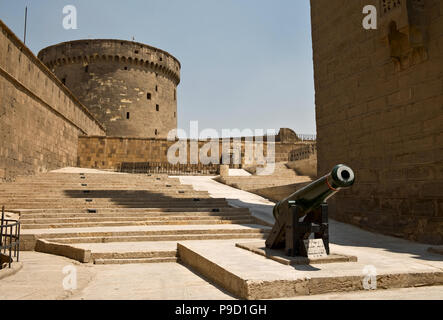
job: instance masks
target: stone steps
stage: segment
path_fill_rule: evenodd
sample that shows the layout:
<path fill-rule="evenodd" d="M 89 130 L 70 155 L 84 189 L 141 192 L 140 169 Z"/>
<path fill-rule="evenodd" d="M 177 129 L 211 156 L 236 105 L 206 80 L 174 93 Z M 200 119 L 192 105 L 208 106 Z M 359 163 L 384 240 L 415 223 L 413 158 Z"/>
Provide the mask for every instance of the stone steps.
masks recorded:
<path fill-rule="evenodd" d="M 76 201 L 81 200 L 87 199 L 104 200 L 102 201 L 129 200 L 133 201 L 140 200 L 162 200 L 167 198 L 172 197 L 182 200 L 186 200 L 187 199 L 192 200 L 197 198 L 202 199 L 210 199 L 203 193 L 191 193 L 185 194 L 177 192 L 172 193 L 163 194 L 151 194 L 129 195 L 118 195 L 118 197 L 114 197 L 108 194 L 101 196 L 96 194 L 90 193 L 80 194 L 77 196 L 68 196 L 68 200 Z M 8 197 L 4 196 L 0 197 L 0 203 L 7 202 L 17 202 L 27 200 L 31 197 L 34 202 L 44 202 L 62 200 L 66 200 L 66 197 L 57 196 L 49 196 L 45 197 L 41 196 L 34 197 L 33 195 L 18 196 L 20 197 L 14 196 Z"/>
<path fill-rule="evenodd" d="M 173 263 L 178 261 L 178 257 L 165 257 L 163 258 L 138 258 L 116 259 L 96 259 L 94 260 L 94 264 L 100 265 L 121 264 L 136 264 L 157 263 Z"/>
<path fill-rule="evenodd" d="M 133 226 L 178 225 L 195 225 L 218 224 L 249 224 L 254 223 L 257 221 L 249 216 L 242 219 L 223 218 L 217 219 L 206 219 L 174 220 L 167 221 L 163 220 L 153 220 L 135 221 L 131 220 L 118 222 L 114 221 L 80 222 L 70 223 L 66 222 L 44 223 L 23 223 L 21 227 L 24 229 L 42 229 L 65 228 L 99 227 L 116 226 Z"/>
<path fill-rule="evenodd" d="M 249 208 L 239 208 L 226 206 L 218 207 L 208 207 L 201 206 L 203 207 L 196 207 L 158 208 L 154 207 L 150 208 L 102 208 L 98 207 L 94 208 L 95 212 L 93 213 L 118 215 L 123 214 L 155 214 L 162 215 L 177 214 L 178 211 L 181 215 L 186 214 L 203 213 L 221 213 L 225 214 L 230 213 L 249 213 Z M 91 214 L 90 209 L 78 209 L 66 208 L 48 208 L 44 209 L 28 209 L 16 210 L 16 212 L 21 214 L 22 217 L 33 216 L 39 217 L 39 215 L 77 214 Z"/>
<path fill-rule="evenodd" d="M 266 239 L 266 233 L 219 233 L 211 233 L 209 234 L 188 234 L 166 235 L 138 236 L 93 237 L 71 238 L 52 238 L 50 242 L 65 244 L 88 243 L 100 243 L 123 242 L 165 241 L 176 241 L 199 240 L 213 240 L 244 239 Z"/>
<path fill-rule="evenodd" d="M 175 248 L 174 250 L 162 251 L 163 250 L 155 251 L 135 251 L 113 252 L 92 252 L 91 256 L 93 263 L 98 265 L 113 264 L 133 264 L 156 263 L 170 263 L 177 262 L 177 251 Z"/>
<path fill-rule="evenodd" d="M 231 207 L 225 198 L 211 198 L 207 191 L 195 191 L 191 185 L 182 185 L 179 179 L 173 179 L 163 176 L 94 174 L 67 174 L 61 173 L 22 178 L 17 182 L 9 184 L 0 184 L 0 202 L 6 205 L 7 209 L 20 214 L 22 229 L 20 246 L 22 250 L 33 250 L 60 255 L 83 262 L 92 262 L 99 264 L 153 263 L 176 262 L 176 241 L 199 240 L 252 239 L 263 239 L 270 231 L 269 227 L 259 225 L 248 209 Z M 79 245 L 110 245 L 102 251 L 82 249 Z M 125 247 L 124 251 L 112 249 Z M 168 249 L 164 248 L 164 242 L 168 243 Z"/>
<path fill-rule="evenodd" d="M 191 200 L 183 201 L 180 199 L 171 199 L 162 201 L 117 201 L 119 200 L 111 201 L 101 201 L 94 199 L 92 201 L 88 201 L 85 199 L 81 199 L 78 201 L 68 201 L 46 202 L 15 202 L 3 203 L 7 208 L 8 210 L 31 209 L 62 208 L 77 208 L 79 209 L 86 208 L 84 209 L 97 207 L 102 208 L 111 208 L 115 207 L 122 208 L 128 207 L 135 208 L 145 208 L 151 206 L 157 208 L 180 208 L 185 207 L 194 208 L 199 206 L 228 207 L 228 203 L 223 199 L 219 199 L 215 200 L 211 199 L 201 199 L 198 201 Z"/>
<path fill-rule="evenodd" d="M 147 219 L 158 219 L 167 220 L 172 219 L 176 220 L 181 219 L 192 219 L 197 217 L 202 218 L 237 218 L 241 216 L 250 216 L 249 212 L 241 211 L 215 212 L 208 211 L 204 212 L 178 212 L 165 212 L 143 213 L 127 213 L 123 212 L 119 213 L 51 213 L 22 214 L 21 219 L 21 224 L 32 223 L 54 222 L 65 221 L 77 222 L 88 221 L 94 221 L 97 219 L 103 221 L 109 220 L 110 221 L 116 221 L 128 219 L 142 220 Z"/>
<path fill-rule="evenodd" d="M 230 220 L 237 219 L 235 220 L 250 218 L 250 215 L 230 215 L 226 216 L 218 215 L 211 215 L 206 216 L 200 215 L 195 215 L 181 216 L 175 215 L 173 216 L 158 216 L 154 217 L 150 216 L 146 216 L 134 217 L 135 216 L 127 217 L 126 216 L 120 217 L 103 217 L 99 216 L 75 218 L 76 217 L 42 218 L 33 218 L 21 219 L 21 225 L 42 224 L 67 223 L 99 222 L 124 222 L 131 221 L 135 222 L 139 221 L 144 222 L 157 221 L 162 222 L 175 221 L 179 222 L 181 221 L 185 222 L 195 220 L 217 220 L 215 219 L 224 220 Z"/>
<path fill-rule="evenodd" d="M 167 251 L 139 251 L 117 252 L 92 252 L 91 258 L 95 260 L 100 259 L 107 259 L 105 260 L 114 259 L 138 259 L 161 258 L 175 258 L 177 255 L 177 249 Z"/>
<path fill-rule="evenodd" d="M 250 215 L 242 212 L 234 212 L 223 214 L 211 212 L 206 212 L 202 213 L 198 212 L 185 213 L 175 212 L 177 213 L 141 214 L 134 214 L 130 215 L 112 214 L 57 214 L 50 216 L 40 214 L 39 216 L 29 215 L 22 216 L 20 220 L 22 225 L 32 223 L 46 223 L 69 222 L 105 221 L 122 221 L 131 220 L 138 221 L 161 220 L 181 220 L 225 218 L 228 219 L 237 219 L 246 217 L 250 217 Z"/>
<path fill-rule="evenodd" d="M 234 233 L 249 234 L 265 233 L 270 231 L 270 227 L 261 226 L 251 224 L 253 225 L 222 227 L 211 225 L 207 225 L 196 227 L 182 226 L 179 228 L 173 228 L 161 226 L 159 227 L 149 227 L 151 226 L 136 228 L 138 227 L 116 228 L 81 228 L 73 229 L 51 230 L 49 229 L 40 231 L 38 230 L 27 230 L 22 233 L 26 235 L 35 234 L 39 239 L 70 238 L 75 237 L 79 238 L 84 237 L 126 236 L 138 236 L 155 235 L 206 234 L 216 233 L 219 234 L 223 233 L 230 234 Z"/>
<path fill-rule="evenodd" d="M 111 184 L 104 182 L 96 183 L 96 184 L 86 181 L 81 181 L 64 184 L 55 184 L 51 183 L 43 184 L 31 184 L 15 185 L 12 183 L 8 186 L 0 186 L 0 191 L 15 190 L 33 190 L 33 188 L 38 188 L 42 187 L 51 190 L 60 190 L 72 188 L 82 189 L 87 188 L 97 189 L 104 188 L 111 189 L 118 188 L 123 190 L 126 189 L 132 190 L 133 189 L 150 189 L 154 190 L 158 188 L 165 188 L 183 187 L 179 184 L 172 184 L 168 183 L 156 184 L 151 183 L 145 184 Z M 167 187 L 169 185 L 172 187 Z"/>
<path fill-rule="evenodd" d="M 140 242 L 163 241 L 204 240 L 229 239 L 261 239 L 270 232 L 270 228 L 254 224 L 215 224 L 187 225 L 182 224 L 173 226 L 165 225 L 105 227 L 63 228 L 47 229 L 22 229 L 21 244 L 25 250 L 33 250 L 38 239 L 60 244 L 97 243 L 122 242 Z"/>

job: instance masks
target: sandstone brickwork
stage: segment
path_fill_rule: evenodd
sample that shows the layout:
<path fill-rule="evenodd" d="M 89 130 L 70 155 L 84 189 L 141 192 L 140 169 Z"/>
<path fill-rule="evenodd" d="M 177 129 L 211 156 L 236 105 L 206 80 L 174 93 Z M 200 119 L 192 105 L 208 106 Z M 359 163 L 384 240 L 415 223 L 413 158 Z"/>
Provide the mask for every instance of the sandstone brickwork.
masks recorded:
<path fill-rule="evenodd" d="M 169 141 L 166 139 L 142 138 L 135 138 L 92 136 L 79 137 L 78 150 L 78 159 L 77 166 L 86 168 L 109 169 L 118 169 L 121 163 L 126 162 L 153 162 L 168 163 L 167 155 L 169 148 L 177 141 Z M 275 142 L 275 162 L 288 162 L 291 151 L 298 149 L 303 142 L 292 143 L 286 142 Z M 245 149 L 245 140 L 242 138 L 241 147 L 241 160 L 242 164 L 253 159 L 247 158 L 248 154 Z M 190 143 L 189 139 L 186 143 L 188 164 L 190 161 Z M 223 152 L 222 140 L 220 140 L 218 144 L 220 159 Z M 263 155 L 267 156 L 268 149 L 266 141 L 263 144 Z M 198 145 L 199 150 L 208 142 L 199 140 Z M 235 150 L 234 140 L 231 140 L 231 150 Z M 234 151 L 231 158 L 231 164 L 236 157 Z M 256 149 L 256 143 L 252 146 Z M 208 155 L 211 154 L 209 150 Z"/>
<path fill-rule="evenodd" d="M 394 1 L 382 1 L 312 0 L 311 4 L 312 14 L 312 29 L 315 75 L 318 159 L 319 174 L 326 174 L 335 164 L 346 163 L 355 170 L 357 184 L 351 189 L 341 193 L 330 202 L 332 217 L 341 221 L 352 223 L 363 228 L 422 242 L 443 244 L 443 16 L 443 0 L 416 1 L 406 0 L 398 1 L 399 6 L 388 5 Z M 379 18 L 377 30 L 365 30 L 362 26 L 363 17 L 362 10 L 365 5 L 377 5 Z"/>
<path fill-rule="evenodd" d="M 180 81 L 180 64 L 178 60 L 165 51 L 139 43 L 120 40 L 79 40 L 60 44 L 43 49 L 38 56 L 55 74 L 78 98 L 105 127 L 108 136 L 118 136 L 152 138 L 166 138 L 170 130 L 177 128 L 177 86 Z"/>
<path fill-rule="evenodd" d="M 18 175 L 32 174 L 62 167 L 75 165 L 77 156 L 78 135 L 104 135 L 104 128 L 73 95 L 32 53 L 12 32 L 4 23 L 0 21 L 0 166 L 0 180 L 9 180 Z"/>

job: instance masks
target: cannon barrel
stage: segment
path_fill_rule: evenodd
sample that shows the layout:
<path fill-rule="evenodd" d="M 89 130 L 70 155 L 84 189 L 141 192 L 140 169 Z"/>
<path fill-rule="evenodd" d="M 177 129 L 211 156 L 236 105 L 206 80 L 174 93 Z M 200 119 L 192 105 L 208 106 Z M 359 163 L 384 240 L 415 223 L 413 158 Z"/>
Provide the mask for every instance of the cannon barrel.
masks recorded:
<path fill-rule="evenodd" d="M 273 210 L 274 217 L 278 221 L 281 214 L 283 214 L 288 208 L 290 204 L 295 202 L 300 209 L 298 212 L 300 218 L 317 208 L 340 190 L 344 188 L 347 188 L 353 185 L 355 180 L 355 176 L 353 170 L 345 165 L 341 164 L 334 167 L 330 173 L 302 188 L 276 204 Z"/>

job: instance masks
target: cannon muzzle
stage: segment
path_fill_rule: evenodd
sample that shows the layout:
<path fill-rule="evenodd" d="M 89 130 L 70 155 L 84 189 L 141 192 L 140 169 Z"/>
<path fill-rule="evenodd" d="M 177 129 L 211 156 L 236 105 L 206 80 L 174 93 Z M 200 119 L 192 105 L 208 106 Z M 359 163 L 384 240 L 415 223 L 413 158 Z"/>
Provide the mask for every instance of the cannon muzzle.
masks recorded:
<path fill-rule="evenodd" d="M 343 188 L 348 188 L 354 184 L 355 180 L 355 176 L 353 170 L 345 165 L 341 164 L 334 167 L 330 173 L 302 188 L 276 204 L 273 211 L 274 217 L 278 220 L 280 213 L 288 208 L 289 204 L 295 201 L 300 208 L 299 213 L 302 217 L 318 207 Z"/>

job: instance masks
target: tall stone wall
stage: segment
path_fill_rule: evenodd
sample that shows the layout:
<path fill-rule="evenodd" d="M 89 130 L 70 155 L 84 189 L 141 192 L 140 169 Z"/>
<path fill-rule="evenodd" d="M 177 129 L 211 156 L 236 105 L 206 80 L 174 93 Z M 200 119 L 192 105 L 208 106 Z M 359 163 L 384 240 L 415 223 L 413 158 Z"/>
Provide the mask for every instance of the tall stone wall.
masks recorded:
<path fill-rule="evenodd" d="M 153 162 L 168 163 L 167 153 L 170 147 L 177 142 L 164 139 L 142 138 L 104 137 L 100 136 L 97 137 L 91 136 L 79 138 L 78 151 L 78 161 L 77 163 L 78 167 L 104 169 L 118 169 L 122 162 Z M 292 143 L 286 142 L 275 142 L 275 162 L 287 162 L 290 152 L 297 149 L 302 142 L 296 142 Z M 245 140 L 243 139 L 241 145 L 241 160 L 243 165 L 247 161 L 253 161 L 252 157 L 247 159 L 248 154 L 245 149 Z M 190 163 L 190 140 L 186 142 L 187 161 Z M 221 160 L 223 149 L 222 140 L 218 144 L 219 155 Z M 266 157 L 268 153 L 267 142 L 263 142 L 263 153 Z M 199 151 L 208 143 L 204 141 L 198 141 Z M 231 150 L 235 150 L 234 143 L 231 139 Z M 233 155 L 231 160 L 235 159 L 235 155 Z M 212 154 L 208 151 L 208 155 Z"/>
<path fill-rule="evenodd" d="M 443 26 L 443 0 L 376 1 L 372 0 L 311 0 L 316 99 L 318 162 L 319 175 L 328 172 L 335 164 L 346 163 L 355 170 L 357 182 L 353 188 L 340 194 L 330 202 L 332 217 L 367 229 L 422 242 L 443 244 Z M 366 30 L 362 27 L 363 9 L 367 5 L 375 5 L 378 10 L 378 30 Z"/>
<path fill-rule="evenodd" d="M 72 94 L 32 53 L 12 32 L 4 23 L 0 21 L 0 166 L 0 180 L 11 179 L 18 175 L 32 174 L 66 166 L 72 166 L 76 164 L 78 135 L 103 135 L 104 131 L 102 126 Z"/>
<path fill-rule="evenodd" d="M 165 51 L 139 43 L 120 40 L 79 40 L 60 44 L 43 49 L 38 56 L 93 114 L 106 128 L 107 136 L 114 136 L 166 138 L 170 130 L 177 128 L 177 93 L 176 88 L 180 81 L 180 62 Z"/>

